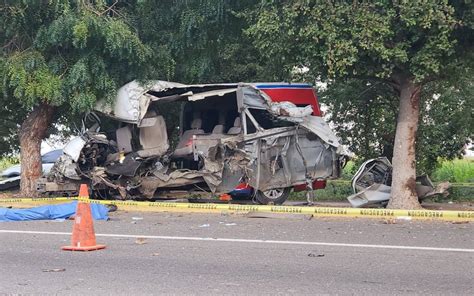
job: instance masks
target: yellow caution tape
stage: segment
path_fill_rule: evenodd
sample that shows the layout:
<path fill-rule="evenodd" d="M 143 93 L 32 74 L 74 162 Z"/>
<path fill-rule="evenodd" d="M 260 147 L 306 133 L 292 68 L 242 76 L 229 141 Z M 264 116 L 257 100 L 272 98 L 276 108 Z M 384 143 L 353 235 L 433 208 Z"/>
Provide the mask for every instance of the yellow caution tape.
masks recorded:
<path fill-rule="evenodd" d="M 300 214 L 311 215 L 318 217 L 349 217 L 372 218 L 397 219 L 436 220 L 455 221 L 453 220 L 474 221 L 474 211 L 450 211 L 428 210 L 403 210 L 360 208 L 350 208 L 295 206 L 255 205 L 221 204 L 205 203 L 206 204 L 192 203 L 158 202 L 124 201 L 112 200 L 94 200 L 86 198 L 68 197 L 60 197 L 58 198 L 30 198 L 0 199 L 0 204 L 14 206 L 24 207 L 33 205 L 52 204 L 75 200 L 79 200 L 84 202 L 108 205 L 116 205 L 119 210 L 130 211 L 173 212 L 226 212 L 245 213 L 249 212 L 268 213 Z"/>
<path fill-rule="evenodd" d="M 453 187 L 474 187 L 474 182 L 466 183 L 467 182 L 461 183 L 451 183 L 450 181 L 450 186 Z M 352 181 L 348 180 L 329 180 L 328 179 L 327 184 L 345 184 L 349 185 L 352 184 Z M 433 184 L 436 185 L 437 185 L 441 182 L 437 182 Z"/>

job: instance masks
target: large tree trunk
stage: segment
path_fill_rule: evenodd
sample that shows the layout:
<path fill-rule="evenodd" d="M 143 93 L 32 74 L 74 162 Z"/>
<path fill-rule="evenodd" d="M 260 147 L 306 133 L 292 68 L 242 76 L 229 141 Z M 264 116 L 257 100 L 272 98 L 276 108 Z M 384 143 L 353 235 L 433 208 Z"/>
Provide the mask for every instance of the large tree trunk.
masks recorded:
<path fill-rule="evenodd" d="M 421 85 L 415 84 L 411 79 L 404 79 L 400 81 L 400 94 L 399 111 L 396 130 L 393 157 L 392 161 L 393 169 L 391 191 L 391 198 L 387 208 L 410 209 L 417 209 L 421 208 L 416 191 L 416 167 L 415 148 L 416 134 L 418 126 L 420 102 L 420 95 Z"/>
<path fill-rule="evenodd" d="M 45 103 L 41 103 L 32 110 L 22 124 L 20 130 L 20 148 L 21 154 L 20 158 L 21 164 L 21 181 L 20 185 L 22 197 L 34 197 L 37 195 L 36 190 L 36 181 L 42 176 L 41 149 L 41 141 L 45 138 L 48 128 L 52 121 L 55 107 Z"/>

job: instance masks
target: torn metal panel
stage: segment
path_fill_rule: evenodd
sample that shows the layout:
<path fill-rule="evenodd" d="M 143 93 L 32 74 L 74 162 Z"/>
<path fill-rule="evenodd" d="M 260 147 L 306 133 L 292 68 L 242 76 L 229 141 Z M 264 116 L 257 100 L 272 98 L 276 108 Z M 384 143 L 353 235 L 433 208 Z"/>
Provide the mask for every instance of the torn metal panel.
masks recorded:
<path fill-rule="evenodd" d="M 385 157 L 380 157 L 375 159 L 370 159 L 364 162 L 359 168 L 352 179 L 352 188 L 355 193 L 365 189 L 375 183 L 383 184 L 391 187 L 391 182 L 392 166 L 389 160 Z"/>
<path fill-rule="evenodd" d="M 221 139 L 225 136 L 221 135 L 214 134 L 210 134 L 208 135 L 194 135 L 192 140 L 193 146 L 192 144 L 193 158 L 195 161 L 199 160 L 199 157 L 205 158 L 209 157 L 209 149 L 217 147 L 221 144 Z"/>
<path fill-rule="evenodd" d="M 52 181 L 53 180 L 62 180 L 65 178 L 73 180 L 81 180 L 82 178 L 78 173 L 78 165 L 71 156 L 65 154 L 60 156 L 58 160 L 54 165 L 48 175 L 48 180 Z"/>
<path fill-rule="evenodd" d="M 312 111 L 311 106 L 304 108 L 298 108 L 297 113 L 301 113 L 302 116 L 294 117 L 296 116 L 281 116 L 281 108 L 272 108 L 272 105 L 281 106 L 286 102 L 272 103 L 271 99 L 263 92 L 249 85 L 250 86 L 241 86 L 239 89 L 241 98 L 239 103 L 239 95 L 237 96 L 238 100 L 238 103 L 243 106 L 240 108 L 248 109 L 246 108 L 265 110 L 278 117 L 278 119 L 299 124 L 309 131 L 314 133 L 324 141 L 329 144 L 335 147 L 341 146 L 338 139 L 327 123 L 326 123 L 322 117 L 316 116 L 310 116 L 311 112 L 308 110 Z M 249 116 L 248 111 L 245 115 Z M 255 125 L 254 121 L 252 121 Z"/>
<path fill-rule="evenodd" d="M 152 81 L 144 83 L 141 83 L 136 80 L 126 84 L 119 89 L 115 100 L 112 105 L 105 101 L 99 101 L 94 109 L 120 121 L 135 123 L 139 123 L 146 113 L 150 102 L 150 97 L 144 95 L 149 91 L 161 91 L 172 88 L 184 86 L 183 84 L 165 81 Z"/>
<path fill-rule="evenodd" d="M 223 160 L 224 166 L 222 170 L 221 183 L 216 186 L 215 191 L 225 193 L 230 192 L 236 188 L 238 184 L 242 182 L 247 175 L 248 165 L 250 160 L 247 154 L 242 150 L 236 147 L 229 149 L 229 147 L 223 146 Z"/>
<path fill-rule="evenodd" d="M 336 148 L 322 141 L 322 139 L 303 129 L 298 130 L 297 127 L 283 127 L 281 128 L 276 128 L 244 136 L 245 148 L 250 158 L 248 163 L 247 174 L 251 186 L 260 190 L 267 190 L 277 188 L 283 188 L 298 184 L 306 183 L 307 178 L 318 179 L 323 179 L 337 175 L 334 164 Z M 237 139 L 234 138 L 221 140 L 226 144 Z"/>
<path fill-rule="evenodd" d="M 175 171 L 170 174 L 166 174 L 156 173 L 154 175 L 141 178 L 139 190 L 143 197 L 148 198 L 153 198 L 156 192 L 159 188 L 168 187 L 172 188 L 187 185 L 200 183 L 204 181 L 203 175 L 194 171 Z"/>
<path fill-rule="evenodd" d="M 190 185 L 205 182 L 213 193 L 222 180 L 222 172 L 223 166 L 211 162 L 206 164 L 203 169 L 198 171 L 185 169 L 177 170 L 167 173 L 163 173 L 155 171 L 152 175 L 141 178 L 140 182 L 139 191 L 147 198 L 152 198 L 157 190 L 164 187 L 168 188 L 179 187 L 186 185 Z"/>
<path fill-rule="evenodd" d="M 332 146 L 336 147 L 336 148 L 340 146 L 339 140 L 329 126 L 322 117 L 314 116 L 306 116 L 300 124 L 303 127 L 309 131 L 315 134 L 319 137 L 325 142 Z"/>
<path fill-rule="evenodd" d="M 261 137 L 247 146 L 253 158 L 249 165 L 251 173 L 249 183 L 253 187 L 263 191 L 276 188 L 283 188 L 298 184 L 306 183 L 308 178 L 315 179 L 324 179 L 333 175 L 333 156 L 335 148 L 323 142 L 318 137 L 308 138 L 308 132 L 302 130 L 298 131 L 294 128 L 280 128 L 283 130 L 271 136 Z"/>
<path fill-rule="evenodd" d="M 268 100 L 268 96 L 267 96 L 260 91 L 254 87 L 249 85 L 243 84 L 239 86 L 240 98 L 238 97 L 238 102 L 240 106 L 247 108 L 265 110 L 269 110 L 270 108 Z M 240 99 L 240 103 L 239 100 Z"/>
<path fill-rule="evenodd" d="M 164 96 L 158 97 L 147 93 L 145 96 L 149 97 L 152 102 L 160 101 L 161 102 L 172 102 L 176 101 L 181 100 L 184 98 L 186 98 L 193 95 L 193 91 L 189 91 L 181 94 L 177 94 L 168 96 Z"/>
<path fill-rule="evenodd" d="M 130 154 L 129 154 L 122 159 L 124 160 L 114 162 L 107 164 L 105 168 L 106 172 L 112 175 L 117 175 L 122 176 L 120 175 L 131 177 L 135 176 L 136 173 L 138 169 L 142 163 L 141 161 L 135 159 L 134 155 Z"/>
<path fill-rule="evenodd" d="M 392 166 L 389 160 L 384 157 L 373 159 L 371 159 L 364 162 L 357 171 L 352 180 L 352 186 L 354 194 L 348 197 L 347 198 L 353 207 L 363 207 L 376 204 L 386 205 L 390 199 L 391 193 L 392 171 Z M 447 190 L 450 186 L 449 182 L 440 183 L 436 189 L 428 176 L 424 175 L 416 177 L 416 186 L 415 188 L 420 201 L 426 198 L 436 195 L 441 195 L 446 196 L 449 194 Z"/>
<path fill-rule="evenodd" d="M 242 179 L 245 174 L 245 169 L 240 167 L 236 170 L 233 170 L 230 166 L 226 164 L 224 167 L 223 173 L 222 174 L 221 181 L 216 187 L 215 192 L 221 192 L 226 193 L 230 192 L 236 188 L 242 181 L 244 179 Z"/>
<path fill-rule="evenodd" d="M 449 196 L 449 188 L 451 188 L 451 183 L 447 181 L 446 181 L 438 184 L 433 191 L 429 192 L 428 192 L 422 196 L 423 199 L 431 197 L 435 195 L 439 195 L 443 197 L 445 197 Z M 416 191 L 418 192 L 418 185 Z"/>
<path fill-rule="evenodd" d="M 350 202 L 352 207 L 363 207 L 375 204 L 387 203 L 389 201 L 391 192 L 391 187 L 383 184 L 374 183 L 368 187 L 359 192 L 347 197 L 348 201 Z"/>
<path fill-rule="evenodd" d="M 196 101 L 204 99 L 208 97 L 219 96 L 223 96 L 226 94 L 234 92 L 238 89 L 236 88 L 228 88 L 230 89 L 225 89 L 208 91 L 190 95 L 188 98 L 189 101 Z"/>
<path fill-rule="evenodd" d="M 267 138 L 276 137 L 274 136 L 282 137 L 290 135 L 294 135 L 296 132 L 296 127 L 280 127 L 278 128 L 274 128 L 265 130 L 251 134 L 245 135 L 240 137 L 244 142 L 248 142 L 253 141 L 257 139 L 263 138 Z M 221 140 L 223 142 L 235 141 L 235 138 L 226 138 Z"/>
<path fill-rule="evenodd" d="M 76 137 L 67 143 L 68 144 L 64 147 L 63 152 L 64 154 L 69 155 L 72 159 L 73 160 L 77 162 L 80 156 L 81 151 L 86 143 L 86 140 L 81 137 Z"/>
<path fill-rule="evenodd" d="M 199 100 L 211 96 L 221 96 L 227 93 L 235 91 L 237 84 L 192 85 L 186 85 L 178 83 L 165 81 L 154 81 L 144 82 L 132 81 L 123 86 L 119 89 L 116 97 L 112 104 L 103 100 L 99 102 L 94 109 L 110 117 L 121 121 L 138 124 L 144 118 L 149 106 L 152 101 L 159 101 L 168 102 L 186 98 L 192 100 Z M 204 90 L 210 87 L 228 88 L 221 92 L 216 90 L 215 92 L 204 95 L 191 91 L 185 91 L 178 94 L 166 95 L 158 97 L 149 93 L 158 93 L 173 89 L 179 90 L 182 89 L 202 89 Z"/>
<path fill-rule="evenodd" d="M 328 145 L 318 138 L 308 138 L 306 134 L 300 135 L 297 138 L 295 137 L 290 146 L 287 153 L 288 155 L 288 161 L 291 166 L 290 170 L 292 175 L 292 183 L 305 183 L 308 178 L 314 179 L 325 179 L 333 176 L 336 172 L 333 171 L 333 152 L 334 148 L 332 146 Z"/>

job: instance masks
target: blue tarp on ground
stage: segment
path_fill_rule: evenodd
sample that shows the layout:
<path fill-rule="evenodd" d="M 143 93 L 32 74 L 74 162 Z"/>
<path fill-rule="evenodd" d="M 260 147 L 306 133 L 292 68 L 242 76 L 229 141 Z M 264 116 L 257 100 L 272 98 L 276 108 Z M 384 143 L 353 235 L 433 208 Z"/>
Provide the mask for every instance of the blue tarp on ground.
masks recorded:
<path fill-rule="evenodd" d="M 73 201 L 73 202 L 61 204 L 44 206 L 27 209 L 18 209 L 0 208 L 0 222 L 15 221 L 47 220 L 67 219 L 75 214 L 77 205 L 77 201 Z M 92 216 L 96 220 L 108 220 L 108 213 L 109 209 L 105 206 L 101 204 L 90 204 Z"/>

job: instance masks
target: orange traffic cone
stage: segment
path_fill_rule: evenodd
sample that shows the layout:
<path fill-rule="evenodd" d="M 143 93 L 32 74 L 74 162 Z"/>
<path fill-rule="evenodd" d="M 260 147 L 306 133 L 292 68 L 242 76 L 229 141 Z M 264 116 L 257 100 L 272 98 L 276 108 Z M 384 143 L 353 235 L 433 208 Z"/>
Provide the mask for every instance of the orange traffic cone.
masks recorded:
<path fill-rule="evenodd" d="M 95 235 L 90 205 L 89 203 L 86 203 L 79 200 L 77 206 L 73 227 L 72 237 L 71 242 L 71 246 L 66 246 L 62 247 L 62 250 L 75 251 L 90 251 L 103 249 L 107 246 L 103 245 L 97 245 Z M 81 184 L 79 194 L 79 198 L 89 198 L 88 188 L 86 184 Z"/>

